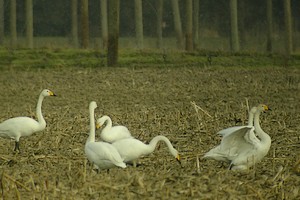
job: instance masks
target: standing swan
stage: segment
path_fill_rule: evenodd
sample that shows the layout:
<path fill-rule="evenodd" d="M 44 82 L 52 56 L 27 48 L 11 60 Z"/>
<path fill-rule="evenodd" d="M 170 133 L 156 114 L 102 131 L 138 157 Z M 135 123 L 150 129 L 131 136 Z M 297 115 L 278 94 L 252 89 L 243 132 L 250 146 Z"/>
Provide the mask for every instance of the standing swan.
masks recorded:
<path fill-rule="evenodd" d="M 102 130 L 100 136 L 101 139 L 106 142 L 112 143 L 118 140 L 128 138 L 132 138 L 131 134 L 127 127 L 119 125 L 115 126 L 112 126 L 112 121 L 110 117 L 105 115 L 103 116 L 97 120 L 97 124 L 96 125 L 97 129 L 101 127 L 106 121 L 106 125 Z"/>
<path fill-rule="evenodd" d="M 156 146 L 159 141 L 161 141 L 165 142 L 170 152 L 176 159 L 176 160 L 180 162 L 180 158 L 177 150 L 173 148 L 172 144 L 171 143 L 167 137 L 163 136 L 160 135 L 153 138 L 148 145 L 144 143 L 139 140 L 132 138 L 128 138 L 119 140 L 111 144 L 118 150 L 118 151 L 123 159 L 124 159 L 124 162 L 131 162 L 131 160 L 134 164 L 136 160 L 142 156 L 144 156 L 150 154 L 154 151 Z"/>
<path fill-rule="evenodd" d="M 100 171 L 100 169 L 109 169 L 116 166 L 123 168 L 126 168 L 126 164 L 125 164 L 117 151 L 111 144 L 104 142 L 95 142 L 95 124 L 94 111 L 97 106 L 96 102 L 92 101 L 89 106 L 90 120 L 90 133 L 85 145 L 85 153 L 89 161 L 96 165 Z"/>
<path fill-rule="evenodd" d="M 44 130 L 46 126 L 46 123 L 43 117 L 41 109 L 44 97 L 49 96 L 56 96 L 53 92 L 47 89 L 44 89 L 40 94 L 38 100 L 36 110 L 37 117 L 37 121 L 31 118 L 27 117 L 19 117 L 11 118 L 5 121 L 0 124 L 0 136 L 2 137 L 9 138 L 13 138 L 15 141 L 15 146 L 14 151 L 20 151 L 19 146 L 19 140 L 21 136 L 29 136 L 36 132 L 38 132 Z"/>
<path fill-rule="evenodd" d="M 270 109 L 265 105 L 261 104 L 257 106 L 257 109 L 254 115 L 254 127 L 247 126 L 225 135 L 223 137 L 220 145 L 212 149 L 203 156 L 203 158 L 210 158 L 221 161 L 230 162 L 230 169 L 238 169 L 243 170 L 247 169 L 262 160 L 265 155 L 267 155 L 271 145 L 271 139 L 269 135 L 262 130 L 260 126 L 259 119 L 261 113 Z M 256 133 L 258 137 L 255 136 L 255 132 Z"/>

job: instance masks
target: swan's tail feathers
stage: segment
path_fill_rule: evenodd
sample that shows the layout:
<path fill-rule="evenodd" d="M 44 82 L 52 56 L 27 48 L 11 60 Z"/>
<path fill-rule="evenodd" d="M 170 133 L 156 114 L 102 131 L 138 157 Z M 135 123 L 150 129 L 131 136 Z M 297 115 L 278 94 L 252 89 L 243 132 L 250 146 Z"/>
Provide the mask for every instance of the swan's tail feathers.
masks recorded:
<path fill-rule="evenodd" d="M 229 160 L 228 155 L 224 154 L 219 147 L 220 146 L 216 147 L 212 149 L 203 156 L 202 159 L 215 159 L 213 160 L 228 162 Z"/>
<path fill-rule="evenodd" d="M 122 168 L 126 168 L 126 165 L 123 161 L 122 163 L 118 163 L 117 166 Z"/>

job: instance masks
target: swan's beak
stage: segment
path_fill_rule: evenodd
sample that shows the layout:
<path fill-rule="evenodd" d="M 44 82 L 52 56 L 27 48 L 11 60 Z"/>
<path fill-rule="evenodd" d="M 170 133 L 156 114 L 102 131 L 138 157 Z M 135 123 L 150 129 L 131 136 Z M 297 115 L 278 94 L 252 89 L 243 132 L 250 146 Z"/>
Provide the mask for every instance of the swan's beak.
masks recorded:
<path fill-rule="evenodd" d="M 99 123 L 96 123 L 96 129 L 99 129 L 101 126 Z"/>
<path fill-rule="evenodd" d="M 57 96 L 54 92 L 50 91 L 49 92 L 49 96 Z"/>
<path fill-rule="evenodd" d="M 176 159 L 179 163 L 181 165 L 180 157 L 179 154 L 177 154 Z"/>
<path fill-rule="evenodd" d="M 271 108 L 270 108 L 266 105 L 263 106 L 264 112 L 267 111 L 271 111 Z"/>

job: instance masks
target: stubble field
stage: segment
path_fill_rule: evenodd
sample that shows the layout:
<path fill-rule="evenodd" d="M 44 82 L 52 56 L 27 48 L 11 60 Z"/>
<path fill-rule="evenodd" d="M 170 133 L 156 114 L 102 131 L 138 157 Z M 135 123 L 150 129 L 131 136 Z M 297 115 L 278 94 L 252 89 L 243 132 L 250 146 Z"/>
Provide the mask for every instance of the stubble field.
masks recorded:
<path fill-rule="evenodd" d="M 17 154 L 13 153 L 14 140 L 0 138 L 0 193 L 3 199 L 297 199 L 300 195 L 300 177 L 293 169 L 294 164 L 300 159 L 300 94 L 300 72 L 298 68 L 265 67 L 261 68 L 226 68 L 214 67 L 208 68 L 186 67 L 167 68 L 148 67 L 138 68 L 132 67 L 110 68 L 71 68 L 60 68 L 20 70 L 13 69 L 1 71 L 0 100 L 0 121 L 17 116 L 35 116 L 35 109 L 38 96 L 42 89 L 49 88 L 56 93 L 58 97 L 46 97 L 43 103 L 42 111 L 47 123 L 46 129 L 29 137 L 23 137 L 20 141 L 21 152 Z M 148 143 L 155 135 L 166 135 L 181 155 L 182 166 L 170 155 L 164 143 L 160 143 L 153 154 L 140 159 L 141 166 L 134 168 L 129 165 L 126 169 L 116 168 L 96 174 L 84 154 L 84 146 L 89 130 L 88 106 L 90 101 L 97 101 L 98 107 L 95 112 L 96 118 L 106 115 L 111 116 L 114 124 L 126 125 L 134 137 Z M 261 126 L 272 138 L 271 148 L 267 156 L 258 164 L 248 171 L 242 172 L 228 170 L 228 166 L 212 160 L 200 160 L 197 168 L 197 158 L 201 158 L 203 154 L 220 142 L 220 137 L 215 133 L 224 128 L 247 123 L 247 101 L 250 107 L 264 102 L 273 110 L 261 115 Z"/>

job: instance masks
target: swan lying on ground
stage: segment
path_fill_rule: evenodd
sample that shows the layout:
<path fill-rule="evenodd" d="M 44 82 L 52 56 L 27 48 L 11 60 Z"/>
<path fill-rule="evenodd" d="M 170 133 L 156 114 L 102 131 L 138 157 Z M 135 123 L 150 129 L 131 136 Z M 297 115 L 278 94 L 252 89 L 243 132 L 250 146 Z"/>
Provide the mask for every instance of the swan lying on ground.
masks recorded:
<path fill-rule="evenodd" d="M 259 121 L 260 114 L 265 111 L 270 109 L 265 105 L 261 104 L 257 106 L 254 116 L 254 126 L 244 126 L 232 132 L 223 135 L 220 145 L 212 149 L 203 156 L 203 158 L 209 158 L 230 163 L 230 169 L 237 169 L 244 170 L 254 165 L 263 159 L 267 154 L 270 148 L 271 144 L 271 140 L 270 136 L 261 129 Z"/>
<path fill-rule="evenodd" d="M 43 117 L 41 109 L 44 98 L 48 96 L 56 96 L 53 92 L 47 89 L 44 89 L 40 94 L 38 100 L 36 109 L 37 121 L 31 118 L 27 117 L 17 117 L 8 119 L 0 124 L 0 137 L 9 138 L 11 138 L 15 140 L 15 146 L 14 151 L 20 151 L 19 144 L 20 137 L 25 136 L 29 136 L 36 132 L 38 132 L 44 130 L 46 126 L 46 122 Z"/>
<path fill-rule="evenodd" d="M 126 165 L 118 152 L 111 144 L 104 142 L 95 142 L 95 124 L 94 111 L 97 106 L 96 102 L 92 101 L 89 106 L 90 120 L 90 133 L 85 145 L 85 153 L 89 161 L 95 165 L 96 165 L 99 170 L 102 169 L 109 169 L 117 166 L 122 168 L 126 168 Z"/>
<path fill-rule="evenodd" d="M 132 138 L 131 134 L 127 127 L 119 125 L 113 126 L 112 125 L 112 121 L 110 117 L 106 115 L 103 116 L 97 120 L 97 124 L 96 125 L 97 129 L 98 129 L 106 123 L 106 125 L 102 130 L 100 136 L 101 139 L 106 142 L 112 143 L 118 140 L 128 138 Z"/>

